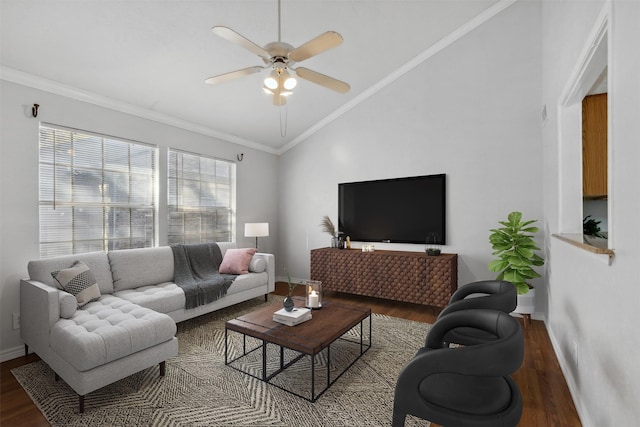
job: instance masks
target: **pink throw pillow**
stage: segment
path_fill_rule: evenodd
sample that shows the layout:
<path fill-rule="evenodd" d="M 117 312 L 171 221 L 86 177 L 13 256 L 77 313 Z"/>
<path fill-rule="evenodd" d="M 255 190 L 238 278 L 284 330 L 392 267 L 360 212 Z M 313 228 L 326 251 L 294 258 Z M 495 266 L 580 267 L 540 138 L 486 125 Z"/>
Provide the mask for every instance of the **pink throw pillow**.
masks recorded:
<path fill-rule="evenodd" d="M 219 268 L 219 272 L 225 274 L 248 274 L 249 272 L 248 268 L 253 256 L 256 252 L 256 248 L 242 248 L 238 249 L 227 249 L 222 262 Z"/>

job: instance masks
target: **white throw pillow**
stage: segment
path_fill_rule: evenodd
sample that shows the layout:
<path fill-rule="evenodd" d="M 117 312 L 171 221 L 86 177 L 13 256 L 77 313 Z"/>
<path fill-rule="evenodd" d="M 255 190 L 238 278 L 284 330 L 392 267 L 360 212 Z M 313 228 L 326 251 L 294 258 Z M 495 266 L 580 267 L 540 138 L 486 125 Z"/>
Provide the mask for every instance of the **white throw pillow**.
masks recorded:
<path fill-rule="evenodd" d="M 258 257 L 253 257 L 249 265 L 249 271 L 251 272 L 260 273 L 266 271 L 267 265 L 266 261 L 262 258 Z"/>
<path fill-rule="evenodd" d="M 75 313 L 77 309 L 78 305 L 76 298 L 72 295 L 64 291 L 60 290 L 58 293 L 59 299 L 59 303 L 60 317 L 67 319 L 71 318 Z"/>

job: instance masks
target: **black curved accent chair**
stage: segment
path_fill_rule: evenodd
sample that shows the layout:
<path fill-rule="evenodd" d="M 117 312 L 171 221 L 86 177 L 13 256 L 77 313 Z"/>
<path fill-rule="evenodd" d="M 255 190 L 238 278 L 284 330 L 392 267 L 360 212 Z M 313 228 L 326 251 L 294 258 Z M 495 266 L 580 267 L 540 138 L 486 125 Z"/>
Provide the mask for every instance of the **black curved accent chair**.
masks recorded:
<path fill-rule="evenodd" d="M 462 310 L 475 309 L 487 309 L 501 311 L 505 313 L 509 313 L 513 311 L 517 304 L 517 291 L 514 285 L 508 281 L 490 280 L 471 282 L 457 289 L 453 294 L 448 305 L 439 314 L 438 319 L 450 313 Z M 495 336 L 485 331 L 473 328 L 465 327 L 461 327 L 450 331 L 444 338 L 446 343 L 454 343 L 464 345 L 472 345 L 484 343 L 495 339 Z M 484 294 L 481 296 L 468 297 L 473 294 Z"/>
<path fill-rule="evenodd" d="M 491 310 L 471 309 L 451 313 L 439 319 L 428 334 L 426 344 L 402 370 L 396 383 L 392 427 L 404 426 L 406 415 L 412 415 L 441 425 L 459 427 L 472 426 L 477 427 L 516 426 L 522 414 L 522 398 L 517 386 L 509 375 L 521 367 L 524 354 L 524 342 L 522 329 L 518 321 L 505 313 Z M 443 347 L 443 339 L 450 330 L 461 327 L 472 327 L 486 331 L 496 336 L 495 340 L 482 344 L 451 348 Z"/>

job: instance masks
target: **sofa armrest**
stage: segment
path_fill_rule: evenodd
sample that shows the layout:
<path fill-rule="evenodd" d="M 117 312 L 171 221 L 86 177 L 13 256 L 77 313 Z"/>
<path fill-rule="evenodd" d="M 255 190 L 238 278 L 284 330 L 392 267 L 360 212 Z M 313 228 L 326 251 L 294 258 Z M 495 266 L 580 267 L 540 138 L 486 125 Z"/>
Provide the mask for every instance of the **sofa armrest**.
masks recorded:
<path fill-rule="evenodd" d="M 263 253 L 256 253 L 253 257 L 259 257 L 265 260 L 267 266 L 266 271 L 268 275 L 268 292 L 273 292 L 275 289 L 275 258 L 273 254 Z"/>
<path fill-rule="evenodd" d="M 60 311 L 59 292 L 57 289 L 34 280 L 21 280 L 20 285 L 20 333 L 24 343 L 30 347 L 37 353 L 44 355 L 48 351 L 49 343 L 49 335 L 51 327 L 60 319 Z"/>

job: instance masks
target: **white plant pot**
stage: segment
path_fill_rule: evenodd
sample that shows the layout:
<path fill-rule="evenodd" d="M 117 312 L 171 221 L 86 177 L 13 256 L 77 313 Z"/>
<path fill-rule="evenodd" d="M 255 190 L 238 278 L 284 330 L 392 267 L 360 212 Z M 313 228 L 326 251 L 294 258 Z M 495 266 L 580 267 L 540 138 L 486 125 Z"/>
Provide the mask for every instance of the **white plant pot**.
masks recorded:
<path fill-rule="evenodd" d="M 535 311 L 535 288 L 530 288 L 528 293 L 522 295 L 518 294 L 517 297 L 517 305 L 514 311 L 515 313 L 524 314 L 533 314 Z"/>

